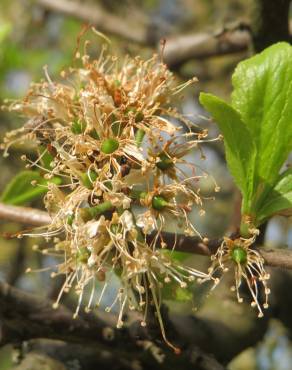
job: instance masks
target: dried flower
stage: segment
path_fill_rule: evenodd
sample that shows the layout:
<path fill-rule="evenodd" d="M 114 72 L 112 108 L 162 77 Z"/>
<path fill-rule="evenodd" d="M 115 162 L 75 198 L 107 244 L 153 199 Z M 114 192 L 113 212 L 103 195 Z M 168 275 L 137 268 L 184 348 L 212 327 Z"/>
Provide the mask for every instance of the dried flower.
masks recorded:
<path fill-rule="evenodd" d="M 160 311 L 161 299 L 161 286 L 175 280 L 183 289 L 196 278 L 206 279 L 207 275 L 194 269 L 177 264 L 156 247 L 165 225 L 165 217 L 170 217 L 182 226 L 185 233 L 200 234 L 187 217 L 194 204 L 203 206 L 198 185 L 199 179 L 207 174 L 199 175 L 195 167 L 184 160 L 184 156 L 206 139 L 206 131 L 193 134 L 191 123 L 170 106 L 171 97 L 196 80 L 194 79 L 176 88 L 172 74 L 156 56 L 144 62 L 140 57 L 133 58 L 127 57 L 122 63 L 103 48 L 99 58 L 91 61 L 88 55 L 83 55 L 81 66 L 61 72 L 62 82 L 53 82 L 45 69 L 46 81 L 32 85 L 24 101 L 11 104 L 10 109 L 18 112 L 28 118 L 28 122 L 20 129 L 6 135 L 4 144 L 5 154 L 12 143 L 30 140 L 38 148 L 40 155 L 35 162 L 24 156 L 28 166 L 39 169 L 49 183 L 44 203 L 53 220 L 46 231 L 29 235 L 43 235 L 47 240 L 57 236 L 63 240 L 55 239 L 52 250 L 45 249 L 63 259 L 51 277 L 64 273 L 65 281 L 53 307 L 57 307 L 63 294 L 74 288 L 79 297 L 75 315 L 79 313 L 85 290 L 89 287 L 90 297 L 86 307 L 87 312 L 100 303 L 109 284 L 108 277 L 113 270 L 120 277 L 122 285 L 108 311 L 119 304 L 117 327 L 123 326 L 123 314 L 126 308 L 139 309 L 144 315 L 141 325 L 146 326 L 149 302 L 154 304 L 163 336 L 166 342 L 173 347 L 167 340 Z M 96 280 L 104 283 L 100 296 L 96 298 Z M 147 234 L 154 231 L 156 235 L 150 244 L 147 240 Z M 49 180 L 55 177 L 62 179 L 62 185 L 57 185 Z M 47 166 L 42 159 L 48 155 L 51 162 Z M 192 175 L 188 176 L 183 166 L 190 168 Z"/>
<path fill-rule="evenodd" d="M 244 280 L 247 285 L 252 298 L 251 307 L 257 307 L 259 317 L 263 316 L 262 306 L 264 309 L 268 309 L 268 298 L 270 291 L 267 284 L 267 280 L 269 280 L 270 276 L 264 269 L 264 261 L 260 254 L 252 246 L 255 240 L 255 235 L 246 239 L 241 237 L 234 240 L 225 237 L 221 245 L 218 249 L 215 255 L 211 255 L 212 265 L 209 270 L 211 276 L 215 275 L 218 270 L 225 272 L 230 269 L 234 269 L 235 285 L 231 287 L 231 291 L 236 291 L 237 297 L 239 303 L 243 302 L 243 299 L 240 294 L 240 288 Z M 264 289 L 265 300 L 263 306 L 260 302 L 260 289 L 259 285 L 262 285 Z M 215 285 L 219 283 L 219 278 L 215 278 Z"/>

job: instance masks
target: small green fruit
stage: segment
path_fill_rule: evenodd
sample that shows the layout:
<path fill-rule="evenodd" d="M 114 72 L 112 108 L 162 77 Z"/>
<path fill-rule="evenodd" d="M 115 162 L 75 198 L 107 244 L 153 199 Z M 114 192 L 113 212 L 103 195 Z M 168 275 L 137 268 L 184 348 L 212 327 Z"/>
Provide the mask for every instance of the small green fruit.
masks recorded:
<path fill-rule="evenodd" d="M 70 226 L 72 226 L 74 219 L 74 214 L 70 214 L 72 215 L 68 215 L 67 218 L 67 224 Z"/>
<path fill-rule="evenodd" d="M 168 204 L 168 202 L 161 196 L 154 196 L 152 199 L 152 206 L 155 210 L 162 211 Z"/>
<path fill-rule="evenodd" d="M 95 171 L 91 170 L 90 169 L 90 174 L 89 176 L 87 172 L 83 174 L 82 174 L 81 178 L 83 185 L 89 189 L 92 189 L 92 182 L 94 182 L 97 178 L 98 176 Z"/>
<path fill-rule="evenodd" d="M 112 138 L 110 138 L 105 140 L 104 140 L 101 145 L 101 151 L 105 154 L 111 154 L 115 152 L 119 147 L 119 143 L 116 139 Z"/>
<path fill-rule="evenodd" d="M 232 258 L 234 262 L 241 264 L 242 264 L 246 263 L 247 259 L 247 251 L 243 248 L 239 246 L 235 246 L 231 252 L 231 258 Z"/>

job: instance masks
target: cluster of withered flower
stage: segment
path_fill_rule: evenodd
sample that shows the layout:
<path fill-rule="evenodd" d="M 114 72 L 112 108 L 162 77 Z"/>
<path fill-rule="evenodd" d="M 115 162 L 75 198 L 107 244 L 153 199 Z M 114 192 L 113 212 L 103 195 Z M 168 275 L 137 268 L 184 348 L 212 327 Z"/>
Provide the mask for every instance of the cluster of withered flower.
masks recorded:
<path fill-rule="evenodd" d="M 22 128 L 7 134 L 4 144 L 5 154 L 12 144 L 28 140 L 34 143 L 40 153 L 35 161 L 23 156 L 28 168 L 38 168 L 48 182 L 48 189 L 45 199 L 45 205 L 53 221 L 44 231 L 34 232 L 31 236 L 43 236 L 53 242 L 53 247 L 44 251 L 61 257 L 62 262 L 55 267 L 52 277 L 64 273 L 65 281 L 53 307 L 57 307 L 63 294 L 74 288 L 79 297 L 75 317 L 79 311 L 85 294 L 89 296 L 86 307 L 86 312 L 100 304 L 109 285 L 109 275 L 113 272 L 120 276 L 121 286 L 111 305 L 106 307 L 106 311 L 119 306 L 117 327 L 123 327 L 123 313 L 128 309 L 137 309 L 143 312 L 142 326 L 146 326 L 149 304 L 154 305 L 164 340 L 175 349 L 166 337 L 160 310 L 161 302 L 161 290 L 164 284 L 175 282 L 183 288 L 196 279 L 203 281 L 212 279 L 217 284 L 219 279 L 213 277 L 219 266 L 224 272 L 226 261 L 235 263 L 235 290 L 239 290 L 242 278 L 246 280 L 253 297 L 253 303 L 261 310 L 258 301 L 257 280 L 262 280 L 267 296 L 266 278 L 261 257 L 249 247 L 253 240 L 238 239 L 234 241 L 226 238 L 213 259 L 213 264 L 208 274 L 175 262 L 169 254 L 164 253 L 163 247 L 176 248 L 165 244 L 163 230 L 169 221 L 175 222 L 180 233 L 191 235 L 200 235 L 189 219 L 189 212 L 197 205 L 199 215 L 203 213 L 199 182 L 206 174 L 184 158 L 195 148 L 200 149 L 200 144 L 208 140 L 206 130 L 193 129 L 194 124 L 171 107 L 172 99 L 196 79 L 176 87 L 173 75 L 156 55 L 144 62 L 140 57 L 133 58 L 127 57 L 122 63 L 103 48 L 98 60 L 91 60 L 85 51 L 82 57 L 77 53 L 81 65 L 61 72 L 62 82 L 52 82 L 45 68 L 46 80 L 37 84 L 33 84 L 24 100 L 10 104 L 10 110 L 19 112 L 29 120 Z M 103 284 L 101 292 L 97 297 L 96 282 Z M 214 181 L 214 190 L 218 189 Z"/>
<path fill-rule="evenodd" d="M 252 307 L 256 307 L 258 311 L 258 317 L 263 317 L 263 313 L 262 306 L 265 310 L 269 307 L 268 303 L 268 299 L 270 292 L 267 283 L 271 275 L 265 271 L 263 258 L 257 250 L 252 247 L 258 234 L 258 230 L 252 227 L 250 229 L 250 236 L 246 238 L 240 237 L 233 239 L 226 237 L 224 237 L 222 242 L 216 253 L 211 256 L 212 266 L 208 269 L 210 276 L 216 276 L 218 271 L 222 273 L 227 272 L 231 268 L 234 272 L 234 277 L 235 285 L 231 286 L 231 290 L 236 292 L 238 302 L 242 303 L 243 299 L 240 293 L 240 288 L 243 282 L 245 281 L 252 298 L 251 305 Z M 265 298 L 263 305 L 260 302 L 260 298 L 261 292 L 260 285 L 262 285 Z M 219 282 L 219 278 L 215 277 L 215 287 Z"/>
<path fill-rule="evenodd" d="M 52 82 L 45 68 L 46 80 L 32 85 L 24 101 L 10 104 L 10 110 L 19 112 L 30 120 L 21 128 L 6 135 L 4 146 L 6 152 L 13 143 L 30 140 L 40 151 L 36 161 L 23 156 L 28 168 L 39 168 L 48 183 L 48 191 L 45 197 L 45 205 L 53 221 L 44 232 L 33 232 L 33 236 L 42 235 L 53 241 L 52 253 L 62 256 L 62 261 L 51 275 L 65 274 L 65 280 L 55 304 L 56 308 L 62 296 L 73 286 L 80 299 L 74 316 L 78 315 L 85 291 L 89 288 L 89 298 L 86 308 L 87 312 L 100 303 L 109 284 L 108 275 L 113 271 L 120 277 L 122 285 L 108 311 L 119 304 L 117 327 L 122 327 L 124 309 L 140 309 L 143 313 L 142 327 L 146 325 L 149 303 L 154 304 L 164 340 L 171 345 L 166 339 L 160 310 L 162 285 L 175 281 L 183 288 L 196 279 L 205 279 L 207 275 L 193 268 L 177 264 L 161 248 L 166 247 L 162 232 L 168 220 L 173 220 L 182 232 L 189 235 L 199 234 L 189 219 L 189 214 L 195 204 L 202 213 L 202 199 L 198 185 L 199 179 L 207 175 L 183 158 L 207 138 L 207 131 L 193 130 L 193 123 L 170 106 L 171 99 L 196 79 L 176 87 L 173 75 L 156 55 L 144 62 L 140 57 L 133 58 L 127 57 L 123 62 L 108 54 L 104 47 L 97 60 L 91 60 L 87 54 L 77 56 L 80 60 L 80 66 L 61 73 L 63 82 Z M 96 280 L 103 283 L 101 294 L 96 298 Z M 59 178 L 61 185 L 51 180 Z M 45 165 L 49 156 L 49 165 Z"/>

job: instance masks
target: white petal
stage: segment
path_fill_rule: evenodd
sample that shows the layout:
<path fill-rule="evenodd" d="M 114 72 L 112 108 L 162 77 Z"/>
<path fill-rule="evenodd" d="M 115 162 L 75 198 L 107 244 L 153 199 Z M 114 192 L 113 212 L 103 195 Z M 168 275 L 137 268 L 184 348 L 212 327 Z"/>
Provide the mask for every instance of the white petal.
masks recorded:
<path fill-rule="evenodd" d="M 101 225 L 103 224 L 105 219 L 102 215 L 98 221 L 91 221 L 86 224 L 87 232 L 89 238 L 92 238 L 98 235 Z"/>
<path fill-rule="evenodd" d="M 120 217 L 120 219 L 123 225 L 125 230 L 128 231 L 134 228 L 134 223 L 132 214 L 128 211 L 126 210 Z"/>

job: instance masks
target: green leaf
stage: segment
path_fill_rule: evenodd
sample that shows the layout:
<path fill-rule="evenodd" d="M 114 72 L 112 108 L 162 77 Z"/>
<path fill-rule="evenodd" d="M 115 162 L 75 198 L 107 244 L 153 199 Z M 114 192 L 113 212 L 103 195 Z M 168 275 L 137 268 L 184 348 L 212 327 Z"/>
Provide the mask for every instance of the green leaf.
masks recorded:
<path fill-rule="evenodd" d="M 1 201 L 4 203 L 14 205 L 21 205 L 25 204 L 30 201 L 37 199 L 47 192 L 48 188 L 47 187 L 48 183 L 52 182 L 56 184 L 61 184 L 61 179 L 56 177 L 48 181 L 41 177 L 40 173 L 35 171 L 22 171 L 11 180 L 7 185 L 1 197 Z M 33 186 L 31 183 L 32 181 L 36 181 L 37 185 Z"/>
<path fill-rule="evenodd" d="M 280 175 L 276 184 L 273 189 L 271 189 L 267 198 L 263 203 L 263 207 L 258 210 L 257 214 L 258 224 L 262 223 L 266 219 L 274 215 L 285 211 L 285 214 L 291 214 L 292 210 L 292 168 L 290 168 Z"/>
<path fill-rule="evenodd" d="M 211 113 L 224 136 L 224 142 L 226 153 L 226 158 L 229 170 L 233 176 L 235 181 L 242 193 L 244 200 L 250 200 L 253 192 L 254 165 L 256 156 L 256 150 L 253 139 L 248 129 L 243 123 L 239 114 L 228 104 L 222 100 L 210 94 L 202 93 L 200 95 L 200 101 L 206 110 Z"/>
<path fill-rule="evenodd" d="M 251 133 L 257 147 L 256 168 L 257 174 L 256 185 L 265 184 L 261 191 L 264 192 L 269 186 L 273 186 L 278 177 L 279 172 L 292 149 L 292 106 L 291 102 L 292 96 L 292 48 L 288 43 L 280 42 L 266 49 L 261 53 L 250 58 L 238 64 L 232 79 L 234 90 L 232 96 L 232 105 L 239 113 L 243 121 Z"/>
<path fill-rule="evenodd" d="M 259 225 L 266 216 L 286 207 L 289 195 L 283 196 L 281 187 L 279 195 L 275 187 L 278 182 L 279 173 L 288 156 L 292 149 L 292 106 L 291 102 L 292 90 L 292 47 L 287 43 L 278 43 L 268 48 L 261 53 L 242 62 L 237 66 L 232 79 L 234 90 L 232 94 L 232 102 L 231 106 L 216 98 L 205 94 L 201 94 L 201 101 L 203 105 L 215 118 L 225 138 L 225 143 L 227 163 L 232 174 L 243 195 L 242 213 L 251 216 L 255 224 Z"/>

